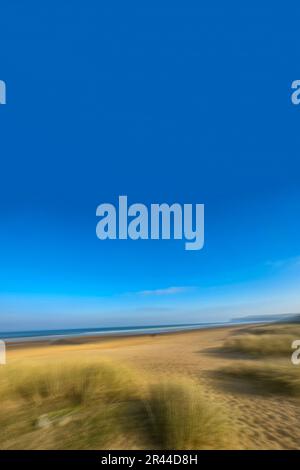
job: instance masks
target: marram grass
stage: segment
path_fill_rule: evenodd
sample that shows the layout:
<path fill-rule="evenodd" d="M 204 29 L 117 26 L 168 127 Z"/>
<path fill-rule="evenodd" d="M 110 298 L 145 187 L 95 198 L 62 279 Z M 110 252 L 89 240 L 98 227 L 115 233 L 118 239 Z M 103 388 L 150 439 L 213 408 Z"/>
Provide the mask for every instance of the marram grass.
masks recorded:
<path fill-rule="evenodd" d="M 178 449 L 223 448 L 231 445 L 228 441 L 228 425 L 223 409 L 205 399 L 198 384 L 189 380 L 171 378 L 166 382 L 161 382 L 159 378 L 143 375 L 110 362 L 86 361 L 79 363 L 65 361 L 58 364 L 45 362 L 37 364 L 20 363 L 3 367 L 0 371 L 0 396 L 1 400 L 0 417 L 1 434 L 0 449 L 117 449 L 138 448 L 155 449 L 159 448 Z"/>

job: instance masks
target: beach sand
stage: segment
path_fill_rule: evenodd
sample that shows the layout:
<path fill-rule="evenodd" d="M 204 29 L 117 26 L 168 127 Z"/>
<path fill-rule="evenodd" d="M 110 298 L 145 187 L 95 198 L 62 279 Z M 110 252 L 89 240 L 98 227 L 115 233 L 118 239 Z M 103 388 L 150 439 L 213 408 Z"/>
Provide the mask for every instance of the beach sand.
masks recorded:
<path fill-rule="evenodd" d="M 59 341 L 54 344 L 45 343 L 27 343 L 8 346 L 7 358 L 9 362 L 53 360 L 59 362 L 67 358 L 90 359 L 105 358 L 148 374 L 162 374 L 165 378 L 169 375 L 189 376 L 199 381 L 203 386 L 206 396 L 211 400 L 215 400 L 223 404 L 228 409 L 233 425 L 238 429 L 238 441 L 237 448 L 244 449 L 295 449 L 300 448 L 300 407 L 297 399 L 274 395 L 263 395 L 245 383 L 237 383 L 233 380 L 220 379 L 220 371 L 224 367 L 232 364 L 240 358 L 236 356 L 223 354 L 218 350 L 228 336 L 238 332 L 243 326 L 236 327 L 226 327 L 185 332 L 127 337 L 95 337 L 66 341 Z"/>

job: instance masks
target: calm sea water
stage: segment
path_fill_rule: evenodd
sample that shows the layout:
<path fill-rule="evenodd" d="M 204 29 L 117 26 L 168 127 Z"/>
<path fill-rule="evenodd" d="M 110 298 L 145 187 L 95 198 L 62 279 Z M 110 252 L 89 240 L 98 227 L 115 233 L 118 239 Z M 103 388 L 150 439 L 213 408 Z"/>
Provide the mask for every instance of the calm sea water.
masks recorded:
<path fill-rule="evenodd" d="M 239 324 L 266 323 L 266 320 L 262 321 L 242 321 L 238 320 L 236 321 L 232 321 L 216 323 L 209 322 L 205 323 L 181 324 L 156 325 L 142 326 L 105 327 L 101 328 L 62 329 L 56 330 L 40 330 L 24 331 L 0 332 L 0 340 L 6 341 L 7 343 L 11 342 L 49 340 L 54 340 L 62 338 L 74 338 L 82 336 L 90 336 L 119 335 L 152 334 L 165 332 L 190 330 L 194 329 L 211 328 L 221 326 L 227 326 Z"/>
<path fill-rule="evenodd" d="M 15 331 L 11 332 L 0 332 L 0 339 L 9 342 L 41 340 L 50 339 L 56 340 L 54 339 L 73 337 L 101 335 L 117 335 L 152 334 L 165 332 L 214 327 L 226 325 L 230 325 L 232 323 L 198 323 L 194 324 L 178 324 L 160 325 L 138 326 L 115 327 L 95 328 L 68 329 L 50 330 Z"/>

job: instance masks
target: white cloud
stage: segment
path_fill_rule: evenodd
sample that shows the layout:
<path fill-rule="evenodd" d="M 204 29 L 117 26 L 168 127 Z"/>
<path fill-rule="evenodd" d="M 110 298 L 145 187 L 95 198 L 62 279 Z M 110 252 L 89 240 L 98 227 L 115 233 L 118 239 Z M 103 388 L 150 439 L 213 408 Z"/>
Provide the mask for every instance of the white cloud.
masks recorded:
<path fill-rule="evenodd" d="M 148 296 L 154 296 L 173 295 L 180 294 L 188 291 L 192 288 L 191 287 L 185 286 L 171 286 L 173 287 L 161 288 L 163 289 L 146 290 L 138 292 L 139 295 Z"/>
<path fill-rule="evenodd" d="M 268 260 L 265 264 L 270 267 L 273 268 L 293 267 L 297 267 L 300 266 L 300 256 L 297 256 L 289 258 L 274 260 Z"/>

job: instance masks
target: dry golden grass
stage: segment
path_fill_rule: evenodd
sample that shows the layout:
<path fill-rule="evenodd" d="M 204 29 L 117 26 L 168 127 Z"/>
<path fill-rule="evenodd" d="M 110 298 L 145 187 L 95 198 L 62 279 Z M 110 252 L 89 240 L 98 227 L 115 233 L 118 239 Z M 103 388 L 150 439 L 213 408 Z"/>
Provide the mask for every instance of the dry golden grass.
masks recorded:
<path fill-rule="evenodd" d="M 291 346 L 293 341 L 300 337 L 300 326 L 296 324 L 271 324 L 273 325 L 252 326 L 240 331 L 238 335 L 234 335 L 226 339 L 223 345 L 223 350 L 236 353 L 240 353 L 260 359 L 254 363 L 241 362 L 233 364 L 223 369 L 221 373 L 225 376 L 233 378 L 240 381 L 247 381 L 255 386 L 258 391 L 271 394 L 281 394 L 296 397 L 300 397 L 300 372 L 298 368 L 291 364 L 290 360 L 293 350 Z M 280 357 L 281 359 L 274 358 L 276 356 Z M 286 359 L 283 364 L 283 359 Z"/>
<path fill-rule="evenodd" d="M 245 354 L 245 355 L 261 357 L 274 356 L 284 356 L 288 357 L 291 355 L 292 351 L 291 345 L 294 340 L 300 338 L 300 326 L 297 324 L 269 324 L 271 325 L 249 326 L 240 330 L 238 335 L 232 335 L 226 339 L 221 350 L 228 352 Z"/>
<path fill-rule="evenodd" d="M 292 335 L 300 338 L 300 325 L 296 323 L 275 323 L 271 324 L 256 326 L 251 326 L 243 330 L 247 333 L 258 335 L 262 335 L 266 334 L 271 335 Z"/>
<path fill-rule="evenodd" d="M 171 381 L 165 381 L 151 386 L 149 396 L 146 403 L 153 437 L 158 446 L 167 449 L 199 449 L 220 448 L 225 447 L 228 442 L 228 422 L 223 410 L 209 403 L 204 397 L 199 386 L 192 381 L 187 379 L 178 379 Z"/>
<path fill-rule="evenodd" d="M 244 380 L 252 382 L 258 390 L 258 391 L 263 392 L 294 396 L 295 397 L 300 397 L 300 372 L 298 368 L 292 365 L 264 364 L 265 363 L 253 364 L 247 364 L 239 363 L 223 369 L 221 373 L 227 376 L 232 377 L 238 380 Z"/>
<path fill-rule="evenodd" d="M 75 363 L 71 361 L 66 361 L 60 364 L 50 363 L 42 366 L 26 364 L 25 366 L 8 366 L 3 370 L 4 380 L 6 387 L 2 388 L 2 396 L 4 392 L 8 396 L 22 399 L 28 402 L 40 403 L 49 400 L 60 400 L 75 406 L 85 403 L 95 398 L 109 399 L 111 402 L 125 398 L 129 395 L 134 396 L 134 389 L 132 384 L 133 378 L 131 372 L 121 367 L 117 367 L 109 362 L 104 361 L 100 363 L 84 361 Z"/>
<path fill-rule="evenodd" d="M 298 449 L 300 440 L 299 422 L 300 418 L 299 400 L 292 394 L 282 395 L 282 386 L 269 388 L 259 379 L 247 379 L 242 375 L 229 377 L 222 372 L 230 366 L 237 366 L 241 360 L 243 366 L 267 365 L 272 368 L 276 377 L 282 366 L 290 364 L 290 352 L 288 356 L 250 356 L 246 354 L 223 354 L 222 345 L 227 339 L 247 334 L 268 334 L 272 335 L 291 334 L 296 339 L 300 338 L 296 325 L 276 325 L 244 326 L 219 328 L 174 334 L 123 338 L 92 339 L 84 343 L 65 345 L 34 344 L 8 348 L 8 365 L 0 369 L 0 393 L 6 390 L 3 370 L 10 368 L 12 375 L 26 374 L 35 368 L 48 370 L 55 362 L 58 367 L 66 370 L 69 364 L 90 365 L 111 365 L 118 377 L 123 364 L 121 376 L 122 390 L 126 390 L 128 381 L 129 393 L 120 400 L 117 395 L 111 402 L 111 394 L 97 394 L 90 400 L 84 400 L 78 406 L 59 397 L 44 399 L 27 400 L 18 393 L 11 394 L 12 386 L 7 387 L 11 396 L 1 399 L 0 414 L 1 437 L 0 448 L 53 449 L 150 449 L 161 448 L 166 436 L 155 433 L 146 403 L 149 399 L 152 388 L 170 378 L 168 383 L 178 382 L 178 378 L 195 380 L 199 387 L 199 399 L 204 395 L 206 399 L 205 404 L 221 417 L 228 416 L 229 426 L 226 434 L 231 441 L 226 443 L 226 448 L 247 449 Z M 295 375 L 300 371 L 300 366 L 291 366 Z M 220 441 L 213 448 L 222 448 Z M 215 404 L 222 404 L 221 409 Z"/>
<path fill-rule="evenodd" d="M 203 399 L 199 386 L 190 380 L 179 380 L 170 378 L 169 383 L 158 383 L 158 379 L 153 380 L 144 374 L 138 374 L 110 362 L 86 361 L 77 362 L 66 361 L 58 364 L 53 363 L 34 364 L 20 363 L 2 368 L 0 376 L 0 394 L 1 398 L 0 423 L 2 435 L 0 449 L 68 449 L 155 448 L 183 449 L 192 448 L 218 448 L 225 445 L 226 423 L 224 411 Z"/>
<path fill-rule="evenodd" d="M 243 335 L 231 337 L 225 341 L 223 348 L 226 351 L 236 353 L 241 353 L 253 356 L 287 356 L 292 353 L 291 345 L 296 336 L 285 334 L 261 334 L 257 335 L 253 334 L 243 334 Z"/>

